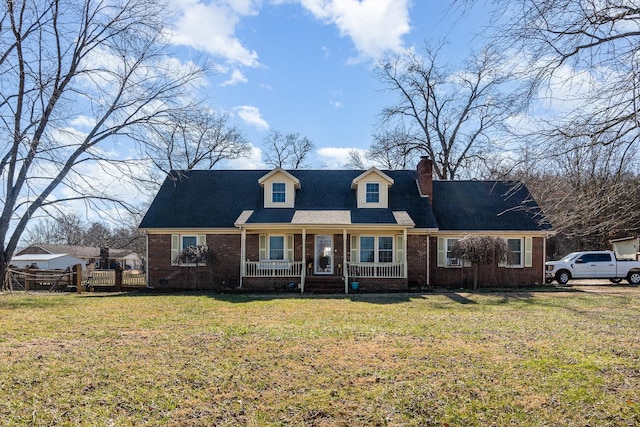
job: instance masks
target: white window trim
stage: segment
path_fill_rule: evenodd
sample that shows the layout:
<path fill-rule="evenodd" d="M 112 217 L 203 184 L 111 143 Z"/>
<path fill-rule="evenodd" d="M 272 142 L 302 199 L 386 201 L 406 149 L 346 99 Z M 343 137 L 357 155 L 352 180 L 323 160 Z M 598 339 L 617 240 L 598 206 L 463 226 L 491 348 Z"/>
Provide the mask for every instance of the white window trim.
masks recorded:
<path fill-rule="evenodd" d="M 269 235 L 267 241 L 267 250 L 268 260 L 271 261 L 285 261 L 286 259 L 287 252 L 286 235 L 274 234 L 273 235 Z M 271 244 L 272 238 L 281 238 L 282 240 L 282 258 L 271 258 Z"/>
<path fill-rule="evenodd" d="M 509 237 L 504 239 L 507 245 L 508 251 L 507 256 L 507 260 L 505 263 L 505 268 L 524 268 L 524 255 L 525 257 L 524 250 L 524 238 L 518 237 Z M 516 240 L 520 241 L 520 249 L 519 254 L 520 262 L 516 264 L 509 264 L 509 255 L 513 252 L 509 250 L 509 246 L 508 244 L 510 240 Z"/>
<path fill-rule="evenodd" d="M 293 234 L 259 234 L 259 261 L 294 261 L 294 253 L 295 243 Z M 283 259 L 271 259 L 271 252 L 270 243 L 272 237 L 283 237 Z"/>
<path fill-rule="evenodd" d="M 286 182 L 272 182 L 271 185 L 271 203 L 275 205 L 279 205 L 288 203 L 287 202 L 287 186 Z M 274 190 L 274 186 L 276 185 L 284 185 L 284 189 L 281 193 L 280 191 L 276 192 Z M 275 196 L 275 194 L 284 194 L 284 200 L 280 201 L 278 201 L 274 200 Z"/>
<path fill-rule="evenodd" d="M 170 253 L 172 266 L 181 266 L 188 267 L 200 265 L 204 264 L 192 263 L 182 263 L 177 259 L 180 253 L 185 249 L 184 242 L 184 238 L 192 237 L 196 239 L 196 245 L 202 245 L 206 244 L 206 235 L 198 234 L 172 234 L 171 237 L 171 249 Z"/>
<path fill-rule="evenodd" d="M 453 237 L 449 238 L 445 238 L 445 245 L 444 249 L 445 253 L 445 268 L 461 268 L 465 265 L 462 258 L 451 258 L 447 256 L 449 252 L 449 241 L 458 241 L 461 239 L 458 237 Z"/>
<path fill-rule="evenodd" d="M 508 248 L 508 240 L 514 239 L 521 239 L 520 264 L 518 265 L 514 264 L 510 264 L 506 261 L 499 263 L 499 267 L 510 268 L 529 268 L 533 266 L 533 237 L 505 237 L 505 242 Z"/>
<path fill-rule="evenodd" d="M 391 263 L 396 263 L 396 254 L 397 248 L 396 237 L 392 235 L 360 235 L 355 237 L 357 238 L 358 249 L 357 260 L 356 262 L 363 263 L 381 263 L 379 260 L 379 253 L 380 249 L 379 240 L 381 238 L 390 238 L 391 240 L 392 246 L 390 250 L 392 257 Z M 361 239 L 368 237 L 374 239 L 374 261 L 370 262 L 360 261 L 360 257 L 362 250 Z M 389 263 L 387 262 L 381 262 L 384 263 Z"/>
<path fill-rule="evenodd" d="M 449 245 L 449 241 L 454 240 L 460 240 L 462 236 L 450 237 L 437 237 L 437 248 L 436 266 L 440 268 L 460 268 L 467 267 L 470 265 L 459 258 L 447 258 L 448 249 Z M 451 260 L 459 260 L 456 264 Z"/>
<path fill-rule="evenodd" d="M 381 204 L 382 194 L 381 196 L 382 187 L 381 183 L 376 181 L 370 181 L 364 183 L 364 201 L 366 205 L 371 206 L 377 206 Z M 368 193 L 369 194 L 377 194 L 379 200 L 375 202 L 371 202 L 367 200 Z M 368 185 L 377 185 L 378 190 L 377 193 L 369 193 L 367 190 Z"/>

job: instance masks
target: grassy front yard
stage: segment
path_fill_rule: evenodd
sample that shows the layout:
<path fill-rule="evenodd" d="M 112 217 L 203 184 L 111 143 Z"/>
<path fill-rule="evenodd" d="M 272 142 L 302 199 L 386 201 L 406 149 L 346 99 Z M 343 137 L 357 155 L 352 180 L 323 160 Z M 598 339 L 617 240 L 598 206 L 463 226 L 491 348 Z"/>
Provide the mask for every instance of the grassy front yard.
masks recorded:
<path fill-rule="evenodd" d="M 628 426 L 640 424 L 640 293 L 620 296 L 577 292 L 444 294 L 333 297 L 181 295 L 27 295 L 19 292 L 0 296 L 0 425 L 173 425 L 328 426 L 523 425 Z"/>

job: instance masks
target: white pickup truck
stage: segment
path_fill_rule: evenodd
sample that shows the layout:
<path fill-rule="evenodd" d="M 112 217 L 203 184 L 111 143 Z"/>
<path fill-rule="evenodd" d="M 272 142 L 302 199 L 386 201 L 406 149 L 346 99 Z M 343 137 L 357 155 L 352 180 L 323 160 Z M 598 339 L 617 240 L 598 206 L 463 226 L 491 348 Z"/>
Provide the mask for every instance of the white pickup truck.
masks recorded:
<path fill-rule="evenodd" d="M 570 279 L 608 279 L 613 283 L 619 283 L 625 278 L 629 284 L 636 285 L 640 284 L 640 261 L 626 260 L 620 260 L 616 259 L 615 253 L 611 251 L 589 251 L 587 252 L 574 252 L 567 255 L 559 261 L 552 261 L 546 262 L 546 281 L 549 283 L 555 280 L 562 285 L 566 284 Z"/>

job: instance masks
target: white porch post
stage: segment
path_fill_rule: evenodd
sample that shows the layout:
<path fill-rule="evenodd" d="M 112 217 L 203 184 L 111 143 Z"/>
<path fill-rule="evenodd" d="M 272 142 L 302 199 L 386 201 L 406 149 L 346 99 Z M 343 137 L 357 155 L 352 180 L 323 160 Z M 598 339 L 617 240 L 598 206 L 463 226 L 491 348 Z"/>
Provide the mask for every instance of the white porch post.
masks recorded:
<path fill-rule="evenodd" d="M 306 274 L 306 267 L 307 269 L 306 260 L 306 230 L 304 227 L 302 230 L 302 263 L 301 284 L 301 293 L 304 293 Z"/>
<path fill-rule="evenodd" d="M 241 233 L 241 251 L 240 258 L 241 256 L 240 265 L 240 278 L 239 287 L 242 288 L 243 283 L 243 279 L 246 273 L 246 229 L 242 228 Z"/>
<path fill-rule="evenodd" d="M 347 230 L 343 228 L 343 269 L 345 284 L 345 294 L 348 294 L 348 276 L 347 261 L 346 263 L 347 257 Z"/>
<path fill-rule="evenodd" d="M 403 242 L 404 246 L 403 251 L 404 258 L 403 262 L 404 266 L 404 270 L 403 272 L 404 278 L 408 279 L 408 257 L 407 250 L 408 246 L 407 237 L 408 239 L 407 229 L 405 228 L 403 232 Z"/>

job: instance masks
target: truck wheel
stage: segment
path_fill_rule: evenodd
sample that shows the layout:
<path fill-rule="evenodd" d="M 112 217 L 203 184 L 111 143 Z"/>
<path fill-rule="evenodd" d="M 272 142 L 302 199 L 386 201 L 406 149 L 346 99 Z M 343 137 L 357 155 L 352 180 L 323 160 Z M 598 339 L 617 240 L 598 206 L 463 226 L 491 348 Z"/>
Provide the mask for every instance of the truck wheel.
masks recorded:
<path fill-rule="evenodd" d="M 632 285 L 639 285 L 640 283 L 640 271 L 633 271 L 628 273 L 627 279 L 628 283 Z"/>
<path fill-rule="evenodd" d="M 621 283 L 622 279 L 620 278 L 611 278 L 613 279 L 609 279 L 611 283 L 616 284 L 617 284 Z"/>
<path fill-rule="evenodd" d="M 565 270 L 561 270 L 556 273 L 556 281 L 561 285 L 566 285 L 570 279 L 571 277 L 569 271 Z"/>

